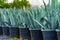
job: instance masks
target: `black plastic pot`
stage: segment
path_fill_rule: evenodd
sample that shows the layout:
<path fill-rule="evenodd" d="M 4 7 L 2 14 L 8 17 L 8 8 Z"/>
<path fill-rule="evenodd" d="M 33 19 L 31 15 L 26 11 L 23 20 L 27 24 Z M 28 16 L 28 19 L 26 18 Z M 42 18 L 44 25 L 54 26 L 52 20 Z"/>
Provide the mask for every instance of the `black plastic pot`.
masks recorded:
<path fill-rule="evenodd" d="M 10 37 L 12 38 L 16 37 L 19 38 L 19 28 L 15 27 L 11 27 L 9 28 L 10 32 Z"/>
<path fill-rule="evenodd" d="M 24 40 L 31 40 L 30 32 L 28 28 L 22 28 L 18 29 L 20 30 L 20 38 L 22 38 Z"/>
<path fill-rule="evenodd" d="M 9 36 L 9 27 L 2 27 L 3 33 L 3 35 L 8 36 Z"/>
<path fill-rule="evenodd" d="M 42 39 L 42 34 L 41 30 L 30 30 L 31 38 L 31 40 L 42 40 L 43 38 Z"/>
<path fill-rule="evenodd" d="M 57 34 L 55 30 L 42 30 L 43 38 L 43 40 L 57 40 Z"/>
<path fill-rule="evenodd" d="M 0 29 L 0 36 L 3 35 L 3 31 L 1 26 Z"/>
<path fill-rule="evenodd" d="M 60 30 L 56 30 L 57 34 L 57 39 L 60 40 Z"/>

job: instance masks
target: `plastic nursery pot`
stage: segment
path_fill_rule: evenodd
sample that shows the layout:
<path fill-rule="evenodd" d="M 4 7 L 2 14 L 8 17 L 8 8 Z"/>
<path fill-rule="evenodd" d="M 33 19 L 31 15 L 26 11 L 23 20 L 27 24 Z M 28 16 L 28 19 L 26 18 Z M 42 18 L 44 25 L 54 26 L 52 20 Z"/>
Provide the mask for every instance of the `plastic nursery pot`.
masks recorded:
<path fill-rule="evenodd" d="M 57 39 L 60 40 L 60 30 L 58 29 L 56 30 L 57 34 Z"/>
<path fill-rule="evenodd" d="M 10 40 L 9 33 L 9 28 L 7 27 L 0 27 L 0 33 L 1 37 L 0 35 L 0 40 Z"/>
<path fill-rule="evenodd" d="M 19 38 L 19 28 L 17 27 L 11 27 L 9 28 L 10 32 L 10 37 L 13 38 Z"/>
<path fill-rule="evenodd" d="M 3 31 L 1 25 L 0 28 L 0 36 L 3 35 Z"/>
<path fill-rule="evenodd" d="M 3 36 L 6 35 L 4 36 L 9 36 L 9 27 L 2 27 L 3 32 Z"/>
<path fill-rule="evenodd" d="M 31 40 L 30 32 L 28 28 L 19 28 L 20 32 L 19 30 L 20 34 L 20 40 Z"/>
<path fill-rule="evenodd" d="M 42 30 L 43 38 L 43 40 L 57 40 L 57 34 L 55 30 Z"/>
<path fill-rule="evenodd" d="M 31 36 L 31 40 L 42 40 L 43 38 L 42 39 L 42 34 L 41 30 L 37 30 L 33 29 L 33 31 L 31 28 L 30 32 Z"/>

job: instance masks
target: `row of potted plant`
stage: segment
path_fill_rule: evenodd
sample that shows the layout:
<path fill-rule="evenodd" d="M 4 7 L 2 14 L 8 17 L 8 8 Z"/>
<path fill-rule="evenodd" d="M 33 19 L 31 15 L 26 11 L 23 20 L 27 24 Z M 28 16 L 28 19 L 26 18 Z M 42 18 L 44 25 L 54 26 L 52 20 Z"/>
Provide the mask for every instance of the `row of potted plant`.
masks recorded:
<path fill-rule="evenodd" d="M 10 38 L 17 38 L 15 37 L 19 38 L 21 36 L 24 38 L 27 38 L 22 36 L 26 35 L 27 35 L 27 34 L 25 33 L 30 31 L 23 32 L 25 31 L 24 28 L 28 26 L 25 25 L 25 23 L 29 24 L 28 23 L 26 20 L 28 19 L 24 20 L 26 18 L 23 17 L 25 15 L 21 13 L 24 13 L 24 10 L 20 9 L 22 10 L 18 9 L 14 9 L 10 8 L 8 9 L 0 9 L 0 33 L 1 31 L 0 35 L 12 37 Z M 27 30 L 27 29 L 26 28 L 26 30 Z M 20 34 L 21 34 L 22 35 L 20 35 Z M 23 35 L 23 34 L 24 34 L 25 35 Z M 29 38 L 30 37 L 28 37 L 28 38 Z M 22 15 L 23 15 L 23 16 L 22 16 Z M 28 36 L 29 34 L 30 35 L 29 33 Z"/>
<path fill-rule="evenodd" d="M 46 8 L 45 11 L 43 6 L 42 11 L 40 8 L 40 11 L 38 7 L 37 9 L 35 8 L 28 11 L 27 9 L 26 13 L 27 11 L 27 16 L 29 20 L 29 24 L 30 24 L 28 27 L 30 31 L 31 36 L 31 40 L 38 40 L 36 39 L 41 40 L 60 40 L 60 35 L 59 37 L 60 33 L 60 28 L 59 30 L 60 24 L 59 26 L 60 22 L 60 17 L 59 19 L 60 15 L 59 12 L 59 8 L 55 9 L 49 8 L 51 9 Z"/>
<path fill-rule="evenodd" d="M 59 40 L 60 37 L 59 37 L 60 32 L 58 30 L 55 30 L 59 28 L 59 21 L 58 20 L 60 20 L 60 18 L 59 18 L 60 15 L 59 15 L 59 9 L 52 9 L 50 8 L 49 10 L 48 9 L 44 11 L 44 10 L 41 11 L 42 12 L 42 16 L 41 13 L 39 12 L 39 14 L 38 13 L 37 8 L 36 11 L 34 11 L 32 14 L 31 12 L 28 14 L 29 15 L 29 19 L 31 21 L 31 24 L 32 26 L 29 27 L 34 27 L 31 30 L 32 35 L 31 36 L 32 36 L 32 40 L 37 40 L 38 39 L 38 40 L 42 40 L 43 39 L 43 40 Z M 39 24 L 40 27 L 40 29 L 38 29 L 38 26 L 35 25 Z M 36 35 L 33 37 L 32 35 Z M 36 24 L 36 23 L 38 23 Z M 36 37 L 34 38 L 34 37 Z M 35 9 L 34 9 L 35 10 Z M 37 11 L 37 12 L 36 12 Z M 40 14 L 40 15 L 39 14 Z M 35 22 L 35 23 L 34 22 Z M 40 31 L 39 30 L 40 30 Z M 39 31 L 39 32 L 38 32 Z M 34 33 L 33 32 L 34 32 Z M 42 35 L 42 36 L 41 36 Z M 58 36 L 57 35 L 58 35 Z M 41 38 L 40 37 L 41 37 Z"/>
<path fill-rule="evenodd" d="M 60 36 L 59 38 L 60 30 L 55 30 L 58 29 L 59 29 L 60 23 L 60 17 L 59 19 L 60 15 L 59 12 L 60 12 L 58 8 L 56 9 L 48 8 L 47 7 L 45 11 L 44 7 L 40 8 L 36 8 L 26 9 L 10 9 L 12 8 L 8 9 L 0 9 L 0 26 L 2 27 L 1 31 L 2 29 L 3 31 L 3 33 L 2 32 L 2 30 L 1 32 L 1 34 L 5 35 L 6 34 L 7 34 L 11 37 L 14 36 L 15 38 L 17 33 L 17 36 L 19 33 L 20 37 L 19 35 L 20 39 L 22 38 L 24 40 L 24 39 L 33 40 L 38 40 L 36 39 L 40 40 L 44 39 L 42 40 L 57 40 L 57 36 L 58 38 L 58 40 L 59 40 Z M 7 33 L 5 32 L 4 31 L 8 31 L 6 30 L 9 30 Z M 20 30 L 17 29 L 18 27 L 19 29 Z M 14 34 L 15 32 L 16 34 Z M 31 33 L 31 37 L 30 35 Z M 29 29 L 28 30 L 28 28 L 29 28 Z M 29 32 L 29 30 L 30 30 L 30 31 Z M 10 34 L 11 35 L 9 35 L 9 34 Z M 40 39 L 40 37 L 41 37 L 41 38 Z"/>

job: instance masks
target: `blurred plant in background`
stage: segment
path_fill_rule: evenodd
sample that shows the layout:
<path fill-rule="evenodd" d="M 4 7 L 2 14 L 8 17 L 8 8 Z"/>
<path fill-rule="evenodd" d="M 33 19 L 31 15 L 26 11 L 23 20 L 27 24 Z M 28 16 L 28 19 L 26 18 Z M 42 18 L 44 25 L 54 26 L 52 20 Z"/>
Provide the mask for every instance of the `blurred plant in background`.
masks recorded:
<path fill-rule="evenodd" d="M 10 38 L 10 40 L 21 40 L 18 38 Z"/>
<path fill-rule="evenodd" d="M 24 0 L 18 1 L 20 0 L 14 0 L 13 3 L 6 3 L 7 0 L 0 0 L 0 8 L 30 8 L 31 6 L 31 5 L 28 0 Z"/>

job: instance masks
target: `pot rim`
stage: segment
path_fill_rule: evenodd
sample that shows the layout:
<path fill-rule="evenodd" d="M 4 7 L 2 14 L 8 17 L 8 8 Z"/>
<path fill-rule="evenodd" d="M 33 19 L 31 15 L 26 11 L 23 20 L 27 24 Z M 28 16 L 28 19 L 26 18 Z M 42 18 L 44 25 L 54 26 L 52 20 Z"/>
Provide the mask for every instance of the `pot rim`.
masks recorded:
<path fill-rule="evenodd" d="M 25 27 L 22 26 L 20 27 L 17 28 L 27 28 L 29 27 Z"/>
<path fill-rule="evenodd" d="M 41 29 L 41 31 L 57 31 L 54 29 L 47 29 L 45 30 Z"/>
<path fill-rule="evenodd" d="M 56 29 L 56 31 L 60 31 L 60 29 Z"/>
<path fill-rule="evenodd" d="M 23 29 L 28 29 L 30 28 L 20 27 Z M 19 27 L 19 29 L 20 29 L 20 28 Z"/>
<path fill-rule="evenodd" d="M 29 30 L 42 30 L 40 29 L 30 29 L 29 27 Z"/>

